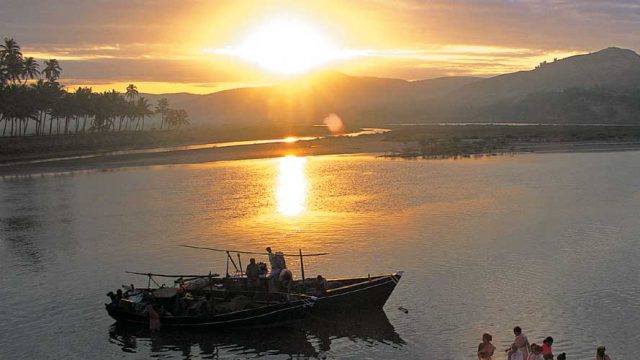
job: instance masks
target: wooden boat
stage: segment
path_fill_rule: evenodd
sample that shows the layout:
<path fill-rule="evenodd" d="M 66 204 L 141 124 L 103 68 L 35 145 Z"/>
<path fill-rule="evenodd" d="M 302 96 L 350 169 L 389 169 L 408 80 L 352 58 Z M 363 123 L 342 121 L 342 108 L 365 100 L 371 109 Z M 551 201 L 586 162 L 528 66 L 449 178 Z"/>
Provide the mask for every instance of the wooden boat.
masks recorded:
<path fill-rule="evenodd" d="M 250 307 L 223 313 L 212 311 L 201 313 L 195 316 L 163 316 L 161 322 L 163 326 L 205 326 L 216 327 L 252 325 L 269 325 L 287 320 L 300 319 L 310 312 L 318 314 L 378 310 L 383 307 L 403 275 L 402 271 L 384 275 L 323 280 L 323 286 L 319 286 L 318 278 L 305 278 L 303 258 L 307 256 L 321 256 L 327 253 L 313 254 L 283 254 L 287 256 L 299 256 L 302 279 L 291 282 L 285 293 L 274 293 L 268 279 L 263 274 L 258 287 L 248 291 L 248 278 L 243 274 L 240 254 L 250 254 L 267 255 L 262 253 L 185 246 L 193 248 L 227 252 L 227 269 L 225 278 L 214 275 L 169 275 L 129 272 L 135 274 L 148 276 L 150 286 L 154 276 L 179 278 L 175 283 L 180 283 L 194 294 L 214 299 L 216 303 L 228 301 L 235 295 L 250 294 L 260 300 L 252 303 Z M 142 309 L 128 306 L 117 306 L 107 305 L 108 314 L 118 321 L 145 324 L 149 323 L 147 316 Z M 165 301 L 161 305 L 170 312 L 174 312 L 172 305 L 176 300 L 176 289 L 170 289 L 170 301 Z M 156 300 L 164 298 L 159 293 L 166 293 L 167 289 L 153 289 L 147 288 L 147 292 L 153 295 Z M 229 275 L 229 264 L 233 265 L 236 272 Z M 237 265 L 230 253 L 237 253 Z"/>
<path fill-rule="evenodd" d="M 155 288 L 138 289 L 135 294 L 121 300 L 117 303 L 104 304 L 109 315 L 118 322 L 125 323 L 149 325 L 149 317 L 145 309 L 146 304 L 154 304 L 159 310 L 161 327 L 193 327 L 224 328 L 238 326 L 271 326 L 301 319 L 314 305 L 315 298 L 302 294 L 265 293 L 261 294 L 227 290 L 211 286 L 206 289 L 193 289 L 185 294 L 182 288 Z M 164 276 L 157 274 L 148 274 L 152 276 Z M 236 301 L 241 298 L 245 301 Z"/>
<path fill-rule="evenodd" d="M 403 275 L 403 271 L 399 271 L 392 274 L 385 275 L 326 280 L 327 290 L 324 292 L 315 292 L 315 284 L 318 282 L 314 279 L 306 279 L 303 284 L 302 280 L 295 282 L 294 289 L 311 296 L 315 296 L 316 298 L 312 313 L 335 312 L 344 312 L 356 310 L 364 310 L 381 309 L 388 299 Z"/>

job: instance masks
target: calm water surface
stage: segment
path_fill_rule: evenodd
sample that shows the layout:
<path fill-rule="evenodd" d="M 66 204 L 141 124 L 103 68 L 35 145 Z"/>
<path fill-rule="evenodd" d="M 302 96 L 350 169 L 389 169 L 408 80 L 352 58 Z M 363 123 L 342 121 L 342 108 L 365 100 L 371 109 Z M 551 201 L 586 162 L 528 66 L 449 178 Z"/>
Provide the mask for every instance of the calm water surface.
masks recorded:
<path fill-rule="evenodd" d="M 300 358 L 473 359 L 482 332 L 491 332 L 498 348 L 509 346 L 512 326 L 521 325 L 531 341 L 539 342 L 549 334 L 556 339 L 555 350 L 568 352 L 570 359 L 592 359 L 597 344 L 605 344 L 614 359 L 632 359 L 640 337 L 640 221 L 640 152 L 553 154 L 457 160 L 393 160 L 364 156 L 290 157 L 275 159 L 125 169 L 0 179 L 0 358 L 132 359 L 153 357 L 187 359 L 221 358 Z M 106 292 L 126 283 L 146 285 L 146 279 L 127 276 L 124 270 L 176 273 L 224 272 L 225 260 L 221 254 L 178 247 L 178 243 L 259 251 L 268 245 L 283 251 L 331 251 L 331 256 L 308 259 L 306 273 L 332 277 L 407 271 L 382 313 L 363 318 L 313 319 L 292 327 L 225 332 L 164 332 L 152 336 L 145 330 L 114 326 L 103 307 Z M 296 259 L 288 259 L 291 268 L 297 269 Z"/>

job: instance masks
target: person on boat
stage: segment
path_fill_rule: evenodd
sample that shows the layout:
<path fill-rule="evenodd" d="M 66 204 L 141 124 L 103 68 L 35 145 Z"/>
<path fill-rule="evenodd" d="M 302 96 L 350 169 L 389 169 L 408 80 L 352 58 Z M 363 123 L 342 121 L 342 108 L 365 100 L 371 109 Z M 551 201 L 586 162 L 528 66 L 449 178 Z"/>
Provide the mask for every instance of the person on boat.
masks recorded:
<path fill-rule="evenodd" d="M 597 348 L 596 355 L 596 360 L 611 360 L 611 358 L 607 355 L 605 353 L 606 349 L 605 346 L 600 346 Z"/>
<path fill-rule="evenodd" d="M 522 353 L 525 360 L 528 358 L 530 345 L 528 340 L 526 336 L 522 332 L 522 328 L 516 325 L 513 330 L 515 337 L 514 341 L 511 345 L 515 345 L 518 349 Z M 505 350 L 508 351 L 507 358 L 511 355 L 512 348 Z"/>
<path fill-rule="evenodd" d="M 326 293 L 327 289 L 327 282 L 325 278 L 321 275 L 317 275 L 316 281 L 316 285 L 315 289 L 317 295 L 323 295 Z"/>
<path fill-rule="evenodd" d="M 159 331 L 161 327 L 160 316 L 159 312 L 156 308 L 152 303 L 148 303 L 145 307 L 145 311 L 147 312 L 149 319 L 149 328 L 152 332 Z"/>
<path fill-rule="evenodd" d="M 271 247 L 267 247 L 266 249 L 270 265 L 270 266 L 272 270 L 278 268 L 279 268 L 278 263 L 276 259 L 275 255 L 272 251 Z"/>
<path fill-rule="evenodd" d="M 280 272 L 279 277 L 279 283 L 280 291 L 288 293 L 290 290 L 293 278 L 293 275 L 291 271 L 287 269 L 284 269 Z"/>
<path fill-rule="evenodd" d="M 527 360 L 544 360 L 544 358 L 542 354 L 542 348 L 538 345 L 534 343 L 532 344 L 531 345 L 531 351 L 528 356 Z"/>
<path fill-rule="evenodd" d="M 260 271 L 258 265 L 256 262 L 255 258 L 250 258 L 250 263 L 247 265 L 245 273 L 247 277 L 247 284 L 249 289 L 254 290 L 258 288 L 259 282 L 259 273 Z"/>
<path fill-rule="evenodd" d="M 554 356 L 553 355 L 552 347 L 554 340 L 550 335 L 543 340 L 542 351 L 543 358 L 546 360 L 553 360 Z"/>
<path fill-rule="evenodd" d="M 479 344 L 477 353 L 478 357 L 478 360 L 492 360 L 493 355 L 495 351 L 495 346 L 491 343 L 492 339 L 492 335 L 488 334 L 489 333 L 484 333 L 482 337 L 482 343 Z"/>
<path fill-rule="evenodd" d="M 268 255 L 271 268 L 270 272 L 267 276 L 269 280 L 269 292 L 277 292 L 279 287 L 278 280 L 279 282 L 279 277 L 280 273 L 283 268 L 279 260 L 277 255 L 273 253 L 271 248 L 267 246 L 266 250 Z"/>
<path fill-rule="evenodd" d="M 110 298 L 111 302 L 107 306 L 111 309 L 116 309 L 119 305 L 119 300 L 117 300 L 116 294 L 115 294 L 111 291 L 106 295 Z"/>

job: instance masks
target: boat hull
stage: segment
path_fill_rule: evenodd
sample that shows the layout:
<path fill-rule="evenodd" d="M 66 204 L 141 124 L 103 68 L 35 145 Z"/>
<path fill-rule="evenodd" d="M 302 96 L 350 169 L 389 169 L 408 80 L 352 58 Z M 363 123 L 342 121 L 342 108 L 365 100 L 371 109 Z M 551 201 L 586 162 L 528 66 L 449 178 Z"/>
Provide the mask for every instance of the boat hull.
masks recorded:
<path fill-rule="evenodd" d="M 254 309 L 250 309 L 223 314 L 212 316 L 177 316 L 161 317 L 161 323 L 162 327 L 194 327 L 223 328 L 241 326 L 272 326 L 278 324 L 302 319 L 313 305 L 313 301 L 306 299 L 286 303 L 276 304 Z M 149 321 L 148 317 L 138 313 L 130 312 L 124 309 L 107 305 L 106 308 L 109 315 L 114 319 L 120 323 L 126 323 L 144 325 L 149 325 Z"/>
<path fill-rule="evenodd" d="M 328 290 L 325 294 L 320 295 L 316 295 L 316 300 L 312 312 L 317 313 L 342 312 L 358 310 L 381 309 L 389 298 L 403 274 L 403 272 L 398 272 L 393 274 L 384 276 L 379 276 L 374 278 L 348 279 L 342 281 L 353 283 L 347 285 Z"/>

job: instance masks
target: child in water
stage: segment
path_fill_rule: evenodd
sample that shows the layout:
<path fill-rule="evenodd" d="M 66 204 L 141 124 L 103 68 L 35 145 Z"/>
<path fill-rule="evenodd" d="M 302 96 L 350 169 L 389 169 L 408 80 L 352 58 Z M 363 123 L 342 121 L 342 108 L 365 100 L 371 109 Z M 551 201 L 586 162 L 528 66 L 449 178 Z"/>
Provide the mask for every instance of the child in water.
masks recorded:
<path fill-rule="evenodd" d="M 553 338 L 549 336 L 543 340 L 542 351 L 543 359 L 548 360 L 553 360 L 554 356 L 553 355 L 552 347 L 554 339 Z"/>
<path fill-rule="evenodd" d="M 484 333 L 482 337 L 483 342 L 479 344 L 477 354 L 479 360 L 492 360 L 493 355 L 495 351 L 495 346 L 491 343 L 492 339 L 492 335 L 488 334 L 489 333 Z"/>

